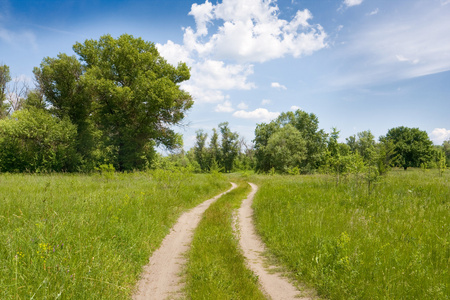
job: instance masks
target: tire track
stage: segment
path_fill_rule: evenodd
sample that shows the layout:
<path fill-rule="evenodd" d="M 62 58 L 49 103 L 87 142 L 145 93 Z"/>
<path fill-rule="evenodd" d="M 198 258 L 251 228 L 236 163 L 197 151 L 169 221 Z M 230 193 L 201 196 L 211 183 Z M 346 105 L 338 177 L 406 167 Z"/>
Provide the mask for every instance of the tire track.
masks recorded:
<path fill-rule="evenodd" d="M 265 250 L 265 247 L 257 234 L 253 221 L 253 211 L 251 207 L 258 188 L 255 184 L 249 183 L 252 188 L 252 190 L 248 196 L 243 202 L 238 211 L 239 237 L 239 243 L 247 260 L 248 266 L 257 276 L 262 289 L 268 297 L 274 300 L 295 299 L 300 299 L 309 300 L 313 298 L 302 298 L 299 290 L 292 285 L 286 278 L 281 276 L 281 274 L 269 272 L 264 266 L 266 263 L 262 254 Z"/>
<path fill-rule="evenodd" d="M 181 296 L 181 292 L 183 284 L 179 275 L 183 266 L 186 262 L 184 255 L 189 249 L 192 239 L 194 230 L 197 226 L 203 213 L 212 203 L 238 186 L 231 182 L 232 187 L 227 191 L 218 195 L 211 199 L 205 201 L 189 211 L 182 214 L 170 232 L 164 239 L 159 249 L 154 252 L 148 263 L 145 267 L 137 286 L 137 292 L 131 297 L 135 300 L 150 299 L 159 299 L 175 298 Z"/>

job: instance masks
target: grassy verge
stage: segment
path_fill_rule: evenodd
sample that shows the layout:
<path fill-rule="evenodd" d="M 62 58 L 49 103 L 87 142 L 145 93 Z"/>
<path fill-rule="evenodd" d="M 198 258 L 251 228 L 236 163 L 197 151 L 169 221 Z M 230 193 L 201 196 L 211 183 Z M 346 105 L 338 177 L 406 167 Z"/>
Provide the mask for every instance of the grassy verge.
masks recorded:
<path fill-rule="evenodd" d="M 95 175 L 0 175 L 0 299 L 125 299 L 129 298 L 143 266 L 147 263 L 150 255 L 158 246 L 182 211 L 192 207 L 229 187 L 224 177 L 155 171 L 150 173 L 118 174 L 105 176 Z"/>
<path fill-rule="evenodd" d="M 254 205 L 257 227 L 268 247 L 299 280 L 313 285 L 321 296 L 333 299 L 450 299 L 450 173 L 441 178 L 433 174 L 414 170 L 406 172 L 393 172 L 383 179 L 369 196 L 366 188 L 351 181 L 336 186 L 332 178 L 321 176 L 309 176 L 258 178 L 253 178 L 262 185 L 255 199 Z"/>
<path fill-rule="evenodd" d="M 189 255 L 189 260 L 187 268 L 187 294 L 189 299 L 266 299 L 258 289 L 257 278 L 245 266 L 244 257 L 238 249 L 238 241 L 235 237 L 232 230 L 233 211 L 239 208 L 240 204 L 250 191 L 249 185 L 241 182 L 238 188 L 218 199 L 205 213 L 200 223 L 195 232 L 191 249 Z"/>

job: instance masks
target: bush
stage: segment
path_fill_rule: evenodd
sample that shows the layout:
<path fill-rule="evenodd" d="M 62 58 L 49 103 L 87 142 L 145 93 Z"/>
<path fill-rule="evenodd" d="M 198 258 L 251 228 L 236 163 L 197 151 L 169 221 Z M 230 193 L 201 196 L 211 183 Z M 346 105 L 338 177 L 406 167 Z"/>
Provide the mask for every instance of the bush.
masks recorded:
<path fill-rule="evenodd" d="M 76 171 L 76 167 L 80 159 L 76 151 L 75 139 L 76 135 L 76 127 L 67 119 L 61 120 L 57 119 L 47 112 L 39 109 L 32 108 L 13 112 L 11 118 L 0 120 L 0 171 L 5 172 L 25 172 Z"/>

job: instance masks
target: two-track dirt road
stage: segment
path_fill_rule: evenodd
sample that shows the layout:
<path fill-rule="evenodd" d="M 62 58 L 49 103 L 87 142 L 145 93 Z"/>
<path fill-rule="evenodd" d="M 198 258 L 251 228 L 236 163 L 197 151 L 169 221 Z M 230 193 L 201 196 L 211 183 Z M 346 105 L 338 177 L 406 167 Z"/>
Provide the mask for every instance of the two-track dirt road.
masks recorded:
<path fill-rule="evenodd" d="M 175 225 L 171 230 L 170 234 L 165 237 L 159 249 L 154 252 L 148 264 L 144 267 L 144 271 L 138 285 L 136 294 L 132 295 L 134 300 L 143 299 L 170 299 L 183 298 L 181 292 L 183 287 L 183 283 L 180 274 L 182 268 L 186 261 L 184 255 L 189 249 L 192 239 L 194 229 L 196 228 L 205 210 L 215 201 L 224 194 L 235 188 L 237 184 L 231 183 L 232 187 L 227 191 L 215 197 L 204 202 L 181 216 Z M 261 288 L 270 299 L 300 299 L 299 291 L 283 277 L 278 274 L 270 272 L 263 266 L 265 261 L 262 255 L 264 251 L 264 246 L 257 235 L 254 227 L 252 218 L 253 212 L 251 206 L 254 196 L 257 190 L 257 186 L 251 183 L 252 191 L 244 201 L 238 213 L 238 220 L 240 244 L 244 255 L 247 259 L 248 267 L 258 276 Z"/>

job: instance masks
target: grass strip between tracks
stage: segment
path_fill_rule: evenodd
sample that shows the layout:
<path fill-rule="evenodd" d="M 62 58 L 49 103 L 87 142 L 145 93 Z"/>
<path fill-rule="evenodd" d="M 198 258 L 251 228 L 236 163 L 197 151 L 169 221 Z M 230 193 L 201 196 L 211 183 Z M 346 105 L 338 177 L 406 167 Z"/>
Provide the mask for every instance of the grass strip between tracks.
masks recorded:
<path fill-rule="evenodd" d="M 239 182 L 238 188 L 218 199 L 205 213 L 200 223 L 195 232 L 189 256 L 189 261 L 187 267 L 187 280 L 186 291 L 189 299 L 211 299 L 212 295 L 216 299 L 265 299 L 258 287 L 257 278 L 251 271 L 246 268 L 244 258 L 238 246 L 239 244 L 238 240 L 233 233 L 233 212 L 240 206 L 243 199 L 247 196 L 250 191 L 250 186 L 244 182 Z"/>

